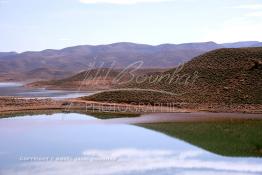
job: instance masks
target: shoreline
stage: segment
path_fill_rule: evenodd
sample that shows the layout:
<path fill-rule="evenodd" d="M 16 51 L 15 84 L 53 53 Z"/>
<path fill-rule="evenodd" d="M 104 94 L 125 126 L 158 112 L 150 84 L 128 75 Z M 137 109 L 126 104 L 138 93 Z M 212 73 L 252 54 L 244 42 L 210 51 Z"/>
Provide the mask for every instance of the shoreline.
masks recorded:
<path fill-rule="evenodd" d="M 44 99 L 37 98 L 17 97 L 0 97 L 0 116 L 12 114 L 22 112 L 22 113 L 40 111 L 44 110 L 47 111 L 53 111 L 55 110 L 65 112 L 79 111 L 83 111 L 87 113 L 95 113 L 122 114 L 132 114 L 136 115 L 140 114 L 171 113 L 200 113 L 202 112 L 213 113 L 252 114 L 262 114 L 262 105 L 233 105 L 229 106 L 213 104 L 182 104 L 178 106 L 170 108 L 171 107 L 159 106 L 137 105 L 129 104 L 109 103 L 105 102 L 89 101 L 82 100 L 78 98 L 58 100 L 48 98 Z"/>
<path fill-rule="evenodd" d="M 248 121 L 261 121 L 262 119 L 262 115 L 256 114 L 231 113 L 220 113 L 200 112 L 196 112 L 191 113 L 162 113 L 144 114 L 138 117 L 134 118 L 119 118 L 109 119 L 105 121 L 104 122 L 104 123 L 109 124 L 144 124 L 165 123 L 185 123 L 190 122 L 188 123 L 201 122 L 224 122 L 231 121 L 229 122 Z"/>

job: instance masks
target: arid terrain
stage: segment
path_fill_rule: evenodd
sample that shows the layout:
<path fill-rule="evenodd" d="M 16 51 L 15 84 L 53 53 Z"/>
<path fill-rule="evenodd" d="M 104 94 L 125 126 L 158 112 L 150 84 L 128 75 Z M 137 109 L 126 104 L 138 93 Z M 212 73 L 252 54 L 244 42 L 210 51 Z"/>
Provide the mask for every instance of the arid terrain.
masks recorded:
<path fill-rule="evenodd" d="M 121 90 L 107 91 L 82 98 L 87 100 L 120 103 L 133 103 L 137 104 L 142 103 L 147 103 L 152 104 L 157 103 L 166 104 L 173 103 L 204 104 L 213 106 L 220 105 L 236 105 L 259 105 L 262 103 L 261 98 L 261 89 L 262 83 L 261 79 L 262 75 L 262 48 L 245 48 L 241 49 L 223 49 L 212 51 L 195 58 L 184 65 L 182 69 L 178 68 L 172 69 L 166 72 L 160 73 L 153 75 L 153 82 L 151 77 L 140 83 L 135 81 L 121 85 L 117 88 L 129 90 Z"/>
<path fill-rule="evenodd" d="M 50 80 L 67 78 L 76 74 L 90 69 L 105 68 L 110 68 L 119 69 L 127 67 L 127 66 L 136 62 L 143 62 L 140 68 L 147 69 L 157 68 L 164 69 L 175 67 L 180 64 L 188 61 L 195 57 L 207 52 L 221 48 L 259 47 L 261 43 L 257 41 L 249 41 L 243 42 L 218 44 L 214 42 L 191 43 L 177 44 L 163 44 L 155 46 L 151 45 L 131 43 L 124 42 L 105 45 L 83 45 L 65 48 L 60 50 L 48 49 L 41 51 L 29 51 L 20 53 L 12 52 L 0 52 L 0 81 L 22 81 L 27 80 L 31 82 L 38 80 Z"/>
<path fill-rule="evenodd" d="M 27 87 L 57 89 L 90 90 L 94 92 L 94 95 L 74 99 L 54 100 L 29 99 L 5 97 L 1 98 L 1 112 L 16 110 L 37 109 L 38 107 L 41 109 L 63 109 L 68 107 L 72 109 L 85 109 L 90 105 L 96 110 L 100 110 L 106 106 L 108 111 L 119 112 L 126 110 L 132 113 L 167 112 L 197 112 L 201 111 L 218 112 L 231 112 L 262 113 L 261 91 L 262 83 L 261 79 L 262 75 L 262 48 L 258 47 L 256 48 L 244 48 L 222 49 L 215 50 L 201 55 L 184 64 L 172 69 L 140 69 L 136 70 L 128 69 L 116 69 L 104 68 L 88 70 L 67 78 L 57 80 L 43 81 L 37 81 L 26 85 Z"/>
<path fill-rule="evenodd" d="M 205 0 L 201 1 L 191 0 L 58 0 L 0 0 L 0 140 L 0 175 L 262 175 L 262 12 L 262 2 L 258 0 L 228 0 L 216 1 Z"/>

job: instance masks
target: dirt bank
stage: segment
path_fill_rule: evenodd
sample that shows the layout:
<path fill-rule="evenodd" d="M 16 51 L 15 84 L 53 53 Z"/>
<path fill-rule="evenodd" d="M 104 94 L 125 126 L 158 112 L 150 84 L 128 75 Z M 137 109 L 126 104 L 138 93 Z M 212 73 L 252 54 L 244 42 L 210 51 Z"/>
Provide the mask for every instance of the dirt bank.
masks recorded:
<path fill-rule="evenodd" d="M 216 104 L 217 105 L 192 104 L 174 104 L 171 106 L 154 106 L 142 104 L 140 105 L 125 104 L 111 103 L 107 103 L 91 101 L 87 101 L 79 99 L 56 100 L 50 99 L 28 98 L 15 97 L 0 97 L 0 114 L 4 114 L 13 113 L 19 111 L 25 111 L 23 112 L 38 110 L 58 110 L 71 112 L 76 110 L 80 110 L 88 112 L 105 113 L 129 113 L 137 114 L 160 113 L 188 113 L 199 112 L 232 113 L 253 113 L 262 114 L 262 105 L 238 105 L 224 106 Z"/>

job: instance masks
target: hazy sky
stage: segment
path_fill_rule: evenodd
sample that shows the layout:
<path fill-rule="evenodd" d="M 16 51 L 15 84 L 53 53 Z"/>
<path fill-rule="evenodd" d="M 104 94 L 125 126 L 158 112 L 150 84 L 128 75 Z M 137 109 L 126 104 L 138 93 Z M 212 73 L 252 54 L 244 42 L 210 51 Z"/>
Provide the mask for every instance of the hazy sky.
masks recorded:
<path fill-rule="evenodd" d="M 0 0 L 0 51 L 13 51 L 40 50 L 49 48 L 56 49 L 74 45 L 93 44 L 104 44 L 116 42 L 133 42 L 151 44 L 197 42 L 207 41 L 224 42 L 229 42 L 249 40 L 257 40 L 262 41 L 262 0 Z"/>

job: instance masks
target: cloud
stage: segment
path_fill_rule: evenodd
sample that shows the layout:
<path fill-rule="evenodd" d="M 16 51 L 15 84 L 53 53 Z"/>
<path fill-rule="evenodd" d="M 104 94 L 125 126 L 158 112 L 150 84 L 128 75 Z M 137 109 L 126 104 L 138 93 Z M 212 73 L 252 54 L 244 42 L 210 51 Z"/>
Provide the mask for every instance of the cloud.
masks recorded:
<path fill-rule="evenodd" d="M 262 11 L 256 11 L 258 12 L 254 12 L 246 14 L 246 16 L 251 17 L 262 17 Z"/>
<path fill-rule="evenodd" d="M 128 5 L 136 4 L 141 3 L 153 3 L 162 2 L 173 1 L 171 0 L 80 0 L 81 3 L 92 4 L 98 4 L 96 3 L 105 4 L 113 4 Z"/>
<path fill-rule="evenodd" d="M 261 41 L 262 39 L 262 35 L 258 34 L 262 32 L 262 23 L 261 18 L 254 18 L 255 14 L 257 16 L 262 14 L 258 13 L 260 14 L 253 12 L 255 13 L 250 13 L 245 15 L 244 17 L 240 17 L 227 20 L 218 27 L 213 29 L 206 33 L 207 34 L 203 37 L 205 41 L 206 40 L 213 40 L 220 43 L 228 42 L 245 41 Z"/>
<path fill-rule="evenodd" d="M 241 5 L 233 7 L 233 8 L 244 9 L 254 9 L 254 10 L 258 9 L 262 9 L 262 4 L 244 4 L 246 5 Z"/>
<path fill-rule="evenodd" d="M 251 12 L 246 14 L 245 16 L 248 17 L 262 17 L 262 10 L 261 12 L 262 8 L 262 4 L 245 4 L 243 5 L 235 6 L 232 8 L 238 9 L 242 9 L 251 10 Z"/>

